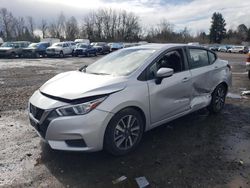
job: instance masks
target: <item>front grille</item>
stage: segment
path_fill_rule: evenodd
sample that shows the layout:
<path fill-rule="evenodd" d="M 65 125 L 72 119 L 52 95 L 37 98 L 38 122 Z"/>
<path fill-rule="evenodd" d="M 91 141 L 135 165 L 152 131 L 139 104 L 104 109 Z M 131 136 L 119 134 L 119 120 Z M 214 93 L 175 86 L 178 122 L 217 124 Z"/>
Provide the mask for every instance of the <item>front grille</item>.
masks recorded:
<path fill-rule="evenodd" d="M 36 107 L 34 105 L 30 104 L 30 112 L 36 120 L 40 121 L 39 122 L 35 122 L 32 118 L 30 118 L 30 122 L 33 127 L 39 132 L 41 136 L 45 139 L 46 133 L 47 130 L 49 125 L 52 120 L 58 117 L 58 115 L 55 111 L 55 110 L 50 111 L 46 111 Z M 40 118 L 44 117 L 43 118 L 43 119 Z"/>
<path fill-rule="evenodd" d="M 31 50 L 23 50 L 23 53 L 31 53 L 33 51 Z"/>
<path fill-rule="evenodd" d="M 84 51 L 80 49 L 76 49 L 76 52 L 81 53 Z"/>
<path fill-rule="evenodd" d="M 37 107 L 36 107 L 30 103 L 30 112 L 36 120 L 40 121 L 43 114 L 45 110 L 41 109 Z"/>
<path fill-rule="evenodd" d="M 48 52 L 55 52 L 55 49 L 47 49 Z"/>

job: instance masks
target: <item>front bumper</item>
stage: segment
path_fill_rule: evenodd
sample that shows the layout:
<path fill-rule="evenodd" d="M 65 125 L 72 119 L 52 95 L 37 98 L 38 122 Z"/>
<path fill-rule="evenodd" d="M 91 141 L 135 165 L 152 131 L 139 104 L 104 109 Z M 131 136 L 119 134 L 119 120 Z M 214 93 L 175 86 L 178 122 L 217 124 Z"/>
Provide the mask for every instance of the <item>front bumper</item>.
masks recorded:
<path fill-rule="evenodd" d="M 46 51 L 46 54 L 50 56 L 56 56 L 60 54 L 60 51 Z"/>
<path fill-rule="evenodd" d="M 88 52 L 86 51 L 80 50 L 76 50 L 75 53 L 75 55 L 85 55 L 86 56 Z"/>
<path fill-rule="evenodd" d="M 84 115 L 63 117 L 56 115 L 54 108 L 44 109 L 44 106 L 39 104 L 40 103 L 35 101 L 38 99 L 46 103 L 50 103 L 54 105 L 59 103 L 54 100 L 44 96 L 40 92 L 36 92 L 30 99 L 29 110 L 29 117 L 32 125 L 36 130 L 39 135 L 49 144 L 52 149 L 60 150 L 75 151 L 97 151 L 103 149 L 103 143 L 105 130 L 108 123 L 114 114 L 107 112 L 101 110 L 95 109 L 88 113 Z M 37 114 L 31 111 L 31 106 L 36 106 Z M 72 142 L 77 142 L 80 144 L 72 144 Z"/>

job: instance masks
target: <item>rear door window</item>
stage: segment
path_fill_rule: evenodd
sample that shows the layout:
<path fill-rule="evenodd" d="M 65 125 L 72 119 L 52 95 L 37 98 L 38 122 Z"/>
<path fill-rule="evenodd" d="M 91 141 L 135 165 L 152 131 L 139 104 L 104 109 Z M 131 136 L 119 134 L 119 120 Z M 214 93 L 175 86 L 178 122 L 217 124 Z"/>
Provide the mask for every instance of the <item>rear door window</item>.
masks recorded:
<path fill-rule="evenodd" d="M 190 69 L 198 68 L 201 67 L 209 65 L 210 63 L 208 56 L 208 51 L 204 49 L 199 49 L 193 48 L 195 49 L 189 49 L 189 56 L 190 54 L 189 61 L 189 65 Z"/>

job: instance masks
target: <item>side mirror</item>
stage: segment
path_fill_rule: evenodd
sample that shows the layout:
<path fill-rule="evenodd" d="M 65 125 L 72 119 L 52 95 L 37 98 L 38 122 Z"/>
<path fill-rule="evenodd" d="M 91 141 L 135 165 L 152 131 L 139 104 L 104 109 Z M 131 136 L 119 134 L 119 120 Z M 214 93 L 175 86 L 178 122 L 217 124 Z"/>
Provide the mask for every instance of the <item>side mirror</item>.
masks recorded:
<path fill-rule="evenodd" d="M 161 68 L 157 71 L 156 76 L 156 84 L 160 84 L 163 78 L 170 77 L 174 74 L 174 70 L 170 68 Z"/>

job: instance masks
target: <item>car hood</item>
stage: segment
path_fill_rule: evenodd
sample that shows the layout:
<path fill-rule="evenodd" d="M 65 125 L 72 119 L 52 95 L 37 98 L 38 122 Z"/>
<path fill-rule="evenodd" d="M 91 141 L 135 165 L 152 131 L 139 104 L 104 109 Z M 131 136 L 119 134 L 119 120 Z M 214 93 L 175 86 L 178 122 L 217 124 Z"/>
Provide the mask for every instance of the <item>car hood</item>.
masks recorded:
<path fill-rule="evenodd" d="M 48 49 L 62 49 L 62 47 L 58 47 L 55 46 L 51 47 L 46 48 Z"/>
<path fill-rule="evenodd" d="M 35 47 L 26 47 L 28 48 L 23 48 L 23 50 L 34 50 L 38 48 Z"/>
<path fill-rule="evenodd" d="M 43 93 L 48 95 L 65 99 L 72 100 L 98 95 L 108 94 L 122 90 L 126 87 L 126 81 L 125 77 L 115 77 L 108 75 L 102 75 L 88 74 L 83 72 L 77 71 L 71 71 L 69 72 L 61 73 L 46 82 L 39 90 Z"/>
<path fill-rule="evenodd" d="M 76 50 L 87 50 L 87 48 L 76 48 Z"/>
<path fill-rule="evenodd" d="M 0 47 L 0 50 L 10 50 L 14 48 L 11 47 Z"/>

